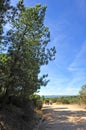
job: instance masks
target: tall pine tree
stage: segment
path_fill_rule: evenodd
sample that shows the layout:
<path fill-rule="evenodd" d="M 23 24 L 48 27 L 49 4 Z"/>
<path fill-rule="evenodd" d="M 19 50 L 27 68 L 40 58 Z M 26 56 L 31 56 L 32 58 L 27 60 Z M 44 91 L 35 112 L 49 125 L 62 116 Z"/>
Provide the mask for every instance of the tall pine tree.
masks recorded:
<path fill-rule="evenodd" d="M 3 86 L 5 90 L 5 100 L 10 94 L 17 95 L 21 95 L 25 97 L 29 96 L 35 92 L 39 89 L 41 85 L 46 85 L 48 81 L 46 79 L 47 75 L 42 75 L 44 76 L 40 77 L 39 78 L 40 68 L 43 65 L 47 65 L 49 61 L 50 61 L 54 60 L 56 51 L 55 48 L 56 47 L 50 48 L 47 47 L 47 46 L 50 40 L 50 35 L 49 28 L 44 25 L 44 20 L 46 9 L 46 7 L 45 6 L 37 5 L 34 7 L 28 7 L 30 8 L 24 7 L 23 1 L 19 1 L 16 7 L 16 8 L 13 9 L 11 13 L 11 21 L 10 19 L 11 29 L 8 30 L 10 31 L 7 31 L 6 38 L 4 42 L 8 45 L 8 50 L 6 55 L 7 59 L 6 62 L 7 74 L 5 71 L 4 74 L 6 77 L 3 78 L 4 84 Z"/>

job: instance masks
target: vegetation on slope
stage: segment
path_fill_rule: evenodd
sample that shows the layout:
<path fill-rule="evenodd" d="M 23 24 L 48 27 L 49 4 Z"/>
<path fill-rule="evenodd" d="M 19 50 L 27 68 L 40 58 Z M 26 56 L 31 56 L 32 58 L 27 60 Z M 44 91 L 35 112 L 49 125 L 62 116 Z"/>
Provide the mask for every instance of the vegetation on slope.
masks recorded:
<path fill-rule="evenodd" d="M 31 129 L 30 125 L 34 116 L 34 108 L 36 107 L 41 108 L 42 104 L 40 100 L 36 99 L 36 97 L 32 96 L 32 95 L 39 90 L 41 86 L 46 86 L 48 82 L 49 81 L 45 78 L 49 75 L 45 74 L 43 74 L 40 78 L 39 75 L 41 66 L 46 65 L 49 63 L 47 62 L 54 60 L 56 51 L 54 47 L 49 48 L 48 44 L 50 40 L 50 32 L 48 27 L 44 25 L 44 21 L 46 10 L 46 6 L 42 6 L 39 4 L 33 7 L 26 7 L 24 6 L 24 2 L 23 0 L 19 0 L 17 4 L 15 6 L 11 5 L 10 4 L 10 0 L 1 0 L 0 3 L 0 56 L 0 116 L 1 120 L 0 121 L 0 125 L 1 129 L 17 130 L 21 129 L 22 130 L 27 130 Z M 8 26 L 8 28 L 5 27 Z"/>

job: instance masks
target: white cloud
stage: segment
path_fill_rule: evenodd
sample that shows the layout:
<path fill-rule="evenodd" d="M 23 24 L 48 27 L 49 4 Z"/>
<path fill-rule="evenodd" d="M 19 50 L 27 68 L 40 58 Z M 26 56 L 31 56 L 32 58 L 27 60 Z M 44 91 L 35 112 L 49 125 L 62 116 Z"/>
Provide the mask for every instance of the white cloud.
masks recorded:
<path fill-rule="evenodd" d="M 69 87 L 65 88 L 65 96 L 66 94 L 69 95 L 74 95 L 78 94 L 79 90 L 79 88 L 72 87 Z"/>
<path fill-rule="evenodd" d="M 55 87 L 57 86 L 53 87 L 55 86 L 45 86 L 47 87 L 42 87 L 40 92 L 38 93 L 41 95 L 75 95 L 79 93 L 80 88 L 70 87 L 68 87 L 64 86 L 66 87 L 60 86 Z"/>

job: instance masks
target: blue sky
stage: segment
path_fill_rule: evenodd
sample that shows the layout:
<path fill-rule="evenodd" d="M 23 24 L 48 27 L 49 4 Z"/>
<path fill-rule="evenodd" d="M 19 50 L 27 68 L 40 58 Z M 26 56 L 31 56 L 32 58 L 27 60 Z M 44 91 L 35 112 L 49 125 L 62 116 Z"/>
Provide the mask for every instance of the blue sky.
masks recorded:
<path fill-rule="evenodd" d="M 42 95 L 73 95 L 78 94 L 78 93 L 80 90 L 82 85 L 86 83 L 86 0 L 25 0 L 25 5 L 28 6 L 33 6 L 39 3 L 43 5 L 47 5 L 47 7 L 45 19 L 45 25 L 49 27 L 51 34 L 51 39 L 50 46 L 55 46 L 57 51 L 56 57 L 55 61 L 49 63 L 49 65 L 42 67 L 41 72 L 41 74 L 48 73 L 48 78 L 50 81 L 46 87 L 41 87 L 39 94 Z M 12 1 L 15 3 L 17 0 Z"/>

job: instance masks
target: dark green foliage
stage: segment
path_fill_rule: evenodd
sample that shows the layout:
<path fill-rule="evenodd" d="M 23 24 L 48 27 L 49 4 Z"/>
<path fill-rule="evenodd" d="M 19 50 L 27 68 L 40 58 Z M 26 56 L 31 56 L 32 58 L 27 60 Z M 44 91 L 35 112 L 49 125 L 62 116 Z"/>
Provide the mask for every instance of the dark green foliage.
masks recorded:
<path fill-rule="evenodd" d="M 36 107 L 37 109 L 41 109 L 43 105 L 43 102 L 41 100 L 37 100 L 36 103 Z"/>
<path fill-rule="evenodd" d="M 63 104 L 69 104 L 70 103 L 68 99 L 65 97 L 61 97 L 59 101 Z"/>
<path fill-rule="evenodd" d="M 86 85 L 84 85 L 81 87 L 81 91 L 79 92 L 80 94 L 80 103 L 86 105 Z"/>
<path fill-rule="evenodd" d="M 41 99 L 44 104 L 45 101 L 45 97 L 43 96 L 42 95 Z"/>
<path fill-rule="evenodd" d="M 40 90 L 40 86 L 46 86 L 48 82 L 48 80 L 46 80 L 47 74 L 45 74 L 41 77 L 39 77 L 40 69 L 42 65 L 47 65 L 49 61 L 50 61 L 54 60 L 55 54 L 56 52 L 55 47 L 51 48 L 47 47 L 48 44 L 50 40 L 50 35 L 49 28 L 44 25 L 44 20 L 45 16 L 46 8 L 45 6 L 37 5 L 33 7 L 28 8 L 24 6 L 23 0 L 19 0 L 19 1 L 15 7 L 11 6 L 10 5 L 10 0 L 1 0 L 0 3 L 0 109 L 1 111 L 0 116 L 1 116 L 5 115 L 2 121 L 2 119 L 1 118 L 1 122 L 3 122 L 6 129 L 7 130 L 20 130 L 24 129 L 25 130 L 29 130 L 33 129 L 34 111 L 34 106 L 41 110 L 42 105 L 41 97 L 37 96 L 36 96 L 31 99 L 30 98 L 39 88 Z M 6 29 L 5 25 L 10 27 Z M 4 129 L 3 126 L 2 129 Z"/>
<path fill-rule="evenodd" d="M 6 11 L 10 10 L 10 17 L 7 16 L 7 20 L 6 23 L 9 23 L 10 27 L 5 33 L 5 36 L 4 36 L 0 45 L 0 71 L 0 88 L 1 94 L 3 91 L 4 96 L 4 100 L 6 103 L 7 98 L 11 95 L 19 96 L 27 98 L 39 89 L 40 89 L 40 86 L 46 86 L 48 82 L 48 80 L 46 80 L 47 74 L 45 74 L 41 77 L 39 77 L 40 69 L 42 65 L 47 65 L 49 61 L 50 61 L 54 60 L 55 54 L 56 52 L 55 47 L 51 48 L 47 47 L 48 43 L 50 40 L 50 35 L 49 28 L 44 25 L 44 20 L 46 9 L 46 7 L 45 6 L 37 5 L 34 7 L 32 7 L 26 8 L 22 0 L 20 0 L 16 6 L 16 7 L 9 6 L 5 11 L 6 12 Z M 4 51 L 2 51 L 2 48 L 6 49 L 6 51 L 4 55 Z M 4 22 L 4 21 L 0 23 L 1 27 L 4 27 L 2 26 Z M 4 13 L 4 14 L 5 15 L 6 13 Z M 2 37 L 2 32 L 1 35 Z"/>
<path fill-rule="evenodd" d="M 49 105 L 49 100 L 51 99 L 45 99 L 45 104 Z"/>
<path fill-rule="evenodd" d="M 4 32 L 4 27 L 3 29 L 4 25 L 6 25 L 6 24 L 9 20 L 9 16 L 11 7 L 10 4 L 10 0 L 0 0 L 0 45 L 1 43 L 1 41 L 4 40 L 4 35 L 2 35 Z M 0 52 L 1 50 L 1 46 L 0 47 Z"/>
<path fill-rule="evenodd" d="M 40 109 L 42 108 L 43 102 L 40 96 L 36 94 L 35 94 L 31 96 L 30 97 L 30 98 L 33 102 L 35 108 Z"/>
<path fill-rule="evenodd" d="M 53 98 L 51 99 L 53 103 L 56 103 L 57 102 L 57 98 Z"/>

